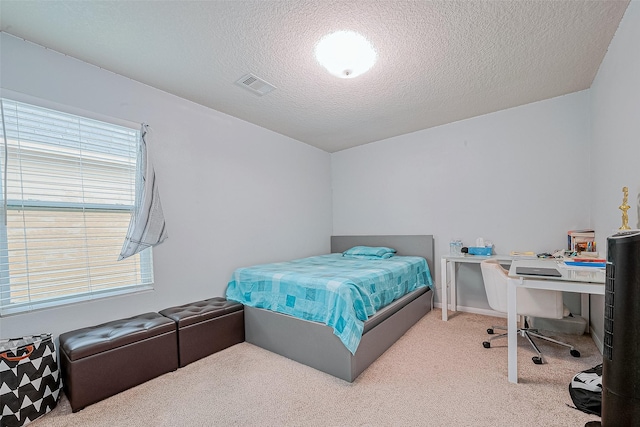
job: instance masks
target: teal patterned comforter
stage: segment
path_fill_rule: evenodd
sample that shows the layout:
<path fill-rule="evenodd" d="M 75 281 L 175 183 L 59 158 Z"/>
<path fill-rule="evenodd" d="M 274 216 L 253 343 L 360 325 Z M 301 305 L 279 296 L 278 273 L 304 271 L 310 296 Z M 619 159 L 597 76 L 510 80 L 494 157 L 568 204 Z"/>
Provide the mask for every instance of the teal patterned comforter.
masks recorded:
<path fill-rule="evenodd" d="M 276 263 L 240 268 L 235 271 L 227 286 L 226 298 L 249 306 L 267 309 L 304 319 L 323 323 L 331 327 L 350 352 L 354 355 L 362 336 L 364 321 L 378 310 L 409 292 L 422 287 L 433 285 L 427 262 L 422 257 L 398 256 L 380 260 L 346 258 L 337 253 Z"/>

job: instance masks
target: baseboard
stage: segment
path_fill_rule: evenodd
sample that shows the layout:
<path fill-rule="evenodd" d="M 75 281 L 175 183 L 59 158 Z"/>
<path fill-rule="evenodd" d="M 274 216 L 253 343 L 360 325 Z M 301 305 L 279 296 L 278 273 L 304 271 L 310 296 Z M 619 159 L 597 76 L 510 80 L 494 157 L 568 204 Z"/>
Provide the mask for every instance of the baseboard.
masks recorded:
<path fill-rule="evenodd" d="M 462 306 L 458 306 L 457 311 L 484 315 L 503 318 L 507 317 L 505 313 L 498 312 L 488 309 L 483 309 L 479 308 Z M 589 333 L 593 340 L 596 346 L 601 354 L 603 353 L 603 343 L 601 338 L 597 335 L 595 333 L 592 327 L 589 327 L 590 331 Z M 433 303 L 434 307 L 442 309 L 442 303 Z"/>
<path fill-rule="evenodd" d="M 603 343 L 599 336 L 595 334 L 595 333 L 592 327 L 590 327 L 590 335 L 596 346 L 600 352 L 602 355 L 603 353 Z"/>
<path fill-rule="evenodd" d="M 485 309 L 473 307 L 462 306 L 458 305 L 457 307 L 457 311 L 484 315 L 488 316 L 505 318 L 507 317 L 506 313 L 499 312 L 489 309 Z M 433 303 L 434 307 L 442 309 L 442 303 Z"/>

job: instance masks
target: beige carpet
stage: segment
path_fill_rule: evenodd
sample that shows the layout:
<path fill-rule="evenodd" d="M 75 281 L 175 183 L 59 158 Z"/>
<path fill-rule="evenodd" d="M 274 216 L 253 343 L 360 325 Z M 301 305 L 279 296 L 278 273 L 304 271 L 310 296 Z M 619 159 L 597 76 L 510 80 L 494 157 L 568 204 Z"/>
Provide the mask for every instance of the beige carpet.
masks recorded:
<path fill-rule="evenodd" d="M 582 358 L 572 358 L 566 349 L 549 344 L 540 344 L 548 363 L 535 366 L 531 361 L 532 351 L 524 338 L 519 338 L 520 384 L 507 383 L 507 340 L 498 340 L 492 349 L 484 349 L 481 343 L 487 335 L 486 328 L 492 324 L 504 324 L 506 320 L 458 312 L 442 323 L 440 310 L 436 309 L 425 316 L 393 346 L 351 384 L 247 343 L 242 343 L 86 408 L 73 415 L 64 396 L 55 410 L 30 425 L 34 427 L 85 426 L 222 426 L 240 425 L 261 426 L 578 426 L 599 418 L 566 406 L 572 403 L 567 389 L 573 374 L 602 362 L 602 357 L 589 336 L 560 336 L 576 345 Z"/>

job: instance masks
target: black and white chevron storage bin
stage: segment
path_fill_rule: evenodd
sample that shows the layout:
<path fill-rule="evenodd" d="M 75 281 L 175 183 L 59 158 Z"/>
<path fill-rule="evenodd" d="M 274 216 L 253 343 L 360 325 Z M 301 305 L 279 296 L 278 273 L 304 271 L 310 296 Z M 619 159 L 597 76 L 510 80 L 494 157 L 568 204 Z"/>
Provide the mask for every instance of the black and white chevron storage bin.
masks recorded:
<path fill-rule="evenodd" d="M 5 427 L 21 427 L 52 410 L 58 402 L 60 391 L 60 378 L 56 355 L 55 346 L 50 334 L 44 334 L 16 339 L 0 340 L 0 426 Z"/>

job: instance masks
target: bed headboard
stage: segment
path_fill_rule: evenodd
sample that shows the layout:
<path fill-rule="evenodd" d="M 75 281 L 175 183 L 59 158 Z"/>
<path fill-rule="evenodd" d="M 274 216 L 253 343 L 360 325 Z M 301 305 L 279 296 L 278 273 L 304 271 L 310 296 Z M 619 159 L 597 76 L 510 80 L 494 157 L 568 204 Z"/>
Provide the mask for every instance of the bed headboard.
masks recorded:
<path fill-rule="evenodd" d="M 342 252 L 354 246 L 384 246 L 393 248 L 397 250 L 397 255 L 414 256 L 420 256 L 426 259 L 433 279 L 435 275 L 434 264 L 434 240 L 432 235 L 393 235 L 371 236 L 366 236 L 331 236 L 331 252 L 334 253 Z"/>

